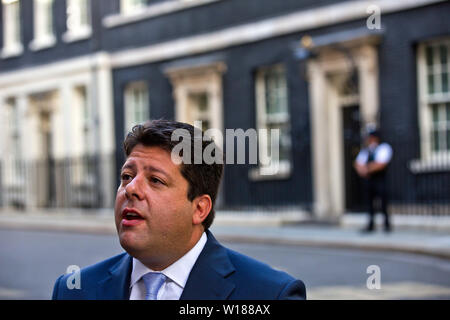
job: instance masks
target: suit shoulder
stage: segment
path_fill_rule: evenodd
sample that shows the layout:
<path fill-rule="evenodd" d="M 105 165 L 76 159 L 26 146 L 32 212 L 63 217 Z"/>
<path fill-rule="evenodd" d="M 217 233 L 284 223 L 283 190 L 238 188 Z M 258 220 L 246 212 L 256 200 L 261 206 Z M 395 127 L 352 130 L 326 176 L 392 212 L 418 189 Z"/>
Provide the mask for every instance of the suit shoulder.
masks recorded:
<path fill-rule="evenodd" d="M 295 278 L 283 271 L 276 270 L 264 263 L 235 251 L 227 249 L 229 258 L 235 268 L 235 272 L 231 276 L 236 284 L 236 287 L 232 299 L 250 299 L 263 300 L 286 299 L 306 299 L 306 289 L 304 283 L 300 280 L 295 279 Z"/>
<path fill-rule="evenodd" d="M 279 286 L 296 280 L 295 278 L 283 271 L 273 269 L 272 267 L 267 264 L 245 255 L 227 248 L 229 257 L 236 269 L 236 272 L 240 274 L 244 274 L 253 281 L 260 282 L 270 285 L 270 284 Z"/>
<path fill-rule="evenodd" d="M 82 286 L 82 290 L 68 290 L 67 285 L 68 280 L 72 279 L 73 273 L 64 274 L 59 277 L 56 281 L 54 286 L 52 298 L 55 299 L 60 299 L 67 296 L 68 292 L 71 295 L 77 293 L 80 295 L 84 294 L 88 291 L 96 286 L 97 282 L 105 278 L 108 274 L 110 269 L 117 264 L 128 254 L 122 253 L 102 261 L 86 267 L 80 269 L 80 278 L 83 284 Z M 76 296 L 73 298 L 77 298 Z"/>

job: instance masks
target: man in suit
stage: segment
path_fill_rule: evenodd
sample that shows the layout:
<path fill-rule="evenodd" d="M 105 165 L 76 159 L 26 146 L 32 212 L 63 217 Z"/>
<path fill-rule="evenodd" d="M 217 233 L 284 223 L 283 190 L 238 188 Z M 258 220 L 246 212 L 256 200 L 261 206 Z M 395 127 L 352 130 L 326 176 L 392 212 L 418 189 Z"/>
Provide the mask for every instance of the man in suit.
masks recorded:
<path fill-rule="evenodd" d="M 223 161 L 197 161 L 195 152 L 203 154 L 205 150 L 214 150 L 214 159 L 224 159 L 221 153 L 212 140 L 205 139 L 192 125 L 166 120 L 157 120 L 135 126 L 127 136 L 124 143 L 126 161 L 121 170 L 121 183 L 117 191 L 115 207 L 115 221 L 120 243 L 126 252 L 84 269 L 80 271 L 81 288 L 77 289 L 69 285 L 71 274 L 63 275 L 56 281 L 53 292 L 53 299 L 95 299 L 166 300 L 189 299 L 203 300 L 214 299 L 306 299 L 306 291 L 303 282 L 295 279 L 286 273 L 274 270 L 267 265 L 221 246 L 209 230 L 214 218 L 214 206 L 223 170 Z M 173 133 L 178 133 L 185 148 L 179 149 L 180 139 L 173 139 Z"/>

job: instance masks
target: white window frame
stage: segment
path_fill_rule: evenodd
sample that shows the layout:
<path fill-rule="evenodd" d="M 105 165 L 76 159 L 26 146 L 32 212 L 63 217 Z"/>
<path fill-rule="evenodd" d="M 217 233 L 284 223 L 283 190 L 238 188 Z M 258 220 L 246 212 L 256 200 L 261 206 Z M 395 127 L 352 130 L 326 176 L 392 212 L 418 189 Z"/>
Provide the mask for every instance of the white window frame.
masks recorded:
<path fill-rule="evenodd" d="M 143 11 L 147 6 L 147 1 L 145 0 L 121 0 L 120 3 L 120 13 L 124 15 L 130 15 L 138 13 Z"/>
<path fill-rule="evenodd" d="M 3 32 L 3 47 L 0 53 L 0 58 L 7 58 L 17 56 L 23 53 L 23 46 L 21 40 L 21 25 L 20 21 L 21 11 L 21 5 L 20 0 L 1 0 L 2 10 Z"/>
<path fill-rule="evenodd" d="M 67 31 L 63 35 L 63 41 L 68 42 L 72 42 L 86 39 L 92 36 L 91 0 L 66 0 L 66 23 Z"/>
<path fill-rule="evenodd" d="M 80 85 L 75 87 L 74 88 L 76 97 L 74 100 L 78 104 L 77 107 L 81 108 L 81 112 L 82 116 L 81 121 L 82 151 L 79 159 L 78 168 L 78 175 L 74 176 L 83 179 L 79 180 L 75 179 L 74 182 L 78 185 L 94 185 L 96 177 L 92 167 L 90 167 L 91 163 L 85 163 L 88 159 L 92 162 L 95 152 L 92 142 L 95 134 L 93 125 L 94 121 L 91 105 L 89 99 L 88 85 Z"/>
<path fill-rule="evenodd" d="M 126 85 L 124 92 L 124 134 L 126 135 L 131 129 L 135 125 L 142 122 L 150 119 L 149 102 L 149 96 L 148 83 L 144 81 L 135 81 L 130 83 Z M 136 104 L 136 99 L 135 98 L 138 91 L 141 95 L 140 99 L 140 103 Z M 136 117 L 136 114 L 140 114 L 140 118 Z"/>
<path fill-rule="evenodd" d="M 134 7 L 128 4 L 130 0 L 121 0 L 120 13 L 106 16 L 102 22 L 104 27 L 110 28 L 142 20 L 156 17 L 195 7 L 212 3 L 224 0 L 168 0 L 133 8 Z"/>
<path fill-rule="evenodd" d="M 10 153 L 11 157 L 16 160 L 22 159 L 21 149 L 20 148 L 21 144 L 20 127 L 20 112 L 18 104 L 16 98 L 8 99 L 6 104 L 8 111 L 8 122 L 9 126 L 8 135 L 11 148 Z"/>
<path fill-rule="evenodd" d="M 25 171 L 24 162 L 25 160 L 22 153 L 22 139 L 20 127 L 21 112 L 17 97 L 13 97 L 5 100 L 7 124 L 7 140 L 8 150 L 6 159 L 6 167 L 8 171 L 5 176 L 8 186 L 23 186 L 25 179 Z"/>
<path fill-rule="evenodd" d="M 410 164 L 410 168 L 413 173 L 450 170 L 450 151 L 433 151 L 432 139 L 431 135 L 433 122 L 431 105 L 450 103 L 450 89 L 447 93 L 436 90 L 432 93 L 429 92 L 428 81 L 428 71 L 426 51 L 428 46 L 437 46 L 442 44 L 446 44 L 450 50 L 450 38 L 447 37 L 424 42 L 419 44 L 417 49 L 418 83 L 418 114 L 420 133 L 420 144 L 421 150 L 420 159 L 413 160 Z M 435 73 L 435 83 L 440 83 L 436 81 L 442 70 L 440 63 L 433 66 Z M 447 55 L 447 72 L 450 76 L 450 57 Z M 448 81 L 450 86 L 450 77 Z"/>
<path fill-rule="evenodd" d="M 55 32 L 53 24 L 54 23 L 53 14 L 53 9 L 54 0 L 34 0 L 33 14 L 34 22 L 34 31 L 34 38 L 30 44 L 30 50 L 36 51 L 48 48 L 54 46 L 56 43 L 56 38 L 54 32 Z M 47 25 L 51 25 L 51 30 L 47 30 Z"/>
<path fill-rule="evenodd" d="M 284 179 L 290 177 L 292 169 L 292 139 L 290 133 L 290 120 L 288 94 L 287 73 L 283 65 L 280 64 L 261 68 L 256 73 L 255 85 L 256 105 L 257 127 L 259 133 L 261 129 L 270 129 L 270 123 L 279 123 L 281 128 L 283 126 L 287 127 L 289 133 L 288 137 L 290 146 L 289 151 L 290 156 L 286 159 L 281 159 L 275 164 L 272 160 L 270 166 L 262 166 L 261 164 L 256 168 L 250 170 L 249 177 L 251 180 Z M 286 96 L 286 109 L 284 113 L 274 114 L 269 116 L 266 111 L 267 104 L 266 97 L 266 89 L 267 91 L 265 80 L 267 73 L 273 71 L 280 71 L 284 73 L 285 84 L 284 88 Z M 261 160 L 264 150 L 268 150 L 269 147 L 267 139 L 263 139 L 264 135 L 258 135 L 258 150 L 259 160 Z M 282 137 L 280 131 L 280 140 Z"/>

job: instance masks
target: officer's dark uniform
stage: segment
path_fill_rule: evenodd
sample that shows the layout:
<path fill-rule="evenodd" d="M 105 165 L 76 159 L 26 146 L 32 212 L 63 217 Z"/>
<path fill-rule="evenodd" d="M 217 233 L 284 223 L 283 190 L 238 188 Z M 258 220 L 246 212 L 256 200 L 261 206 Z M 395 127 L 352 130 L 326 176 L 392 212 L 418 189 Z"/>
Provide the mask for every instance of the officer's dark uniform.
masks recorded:
<path fill-rule="evenodd" d="M 384 216 L 384 226 L 386 231 L 390 231 L 391 227 L 389 217 L 387 210 L 388 200 L 388 194 L 386 176 L 387 169 L 388 165 L 384 169 L 373 174 L 364 180 L 365 191 L 367 204 L 369 215 L 369 223 L 365 231 L 370 231 L 374 230 L 374 221 L 375 215 L 374 200 L 379 196 L 381 203 L 381 210 Z M 369 150 L 367 164 L 374 162 L 375 158 L 375 150 Z"/>

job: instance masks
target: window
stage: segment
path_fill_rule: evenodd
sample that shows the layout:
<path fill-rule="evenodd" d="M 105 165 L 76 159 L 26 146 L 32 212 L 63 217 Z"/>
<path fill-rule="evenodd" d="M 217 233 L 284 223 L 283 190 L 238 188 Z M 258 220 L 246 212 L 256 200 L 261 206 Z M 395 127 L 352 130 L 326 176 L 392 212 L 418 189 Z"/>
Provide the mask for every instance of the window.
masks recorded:
<path fill-rule="evenodd" d="M 426 141 L 429 156 L 437 156 L 440 154 L 450 154 L 450 87 L 449 83 L 450 65 L 450 39 L 447 40 L 428 43 L 422 46 L 423 53 L 422 62 L 422 76 L 421 87 L 423 105 L 421 106 L 426 114 L 423 115 L 428 121 L 424 124 L 425 128 L 428 132 L 424 132 L 423 137 Z"/>
<path fill-rule="evenodd" d="M 87 183 L 92 184 L 95 180 L 95 171 L 93 145 L 93 117 L 88 99 L 87 91 L 85 86 L 80 86 L 75 88 L 75 93 L 78 101 L 82 110 L 82 121 L 83 153 L 80 164 L 80 177 L 82 177 L 81 183 Z"/>
<path fill-rule="evenodd" d="M 426 58 L 427 80 L 427 93 L 430 95 L 442 93 L 443 94 L 447 94 L 450 92 L 449 87 L 449 61 L 450 43 L 449 42 L 445 43 L 439 43 L 432 45 L 426 45 Z"/>
<path fill-rule="evenodd" d="M 270 157 L 270 165 L 265 165 L 259 168 L 260 174 L 265 175 L 281 175 L 290 173 L 291 165 L 291 144 L 288 103 L 288 96 L 285 69 L 281 66 L 273 66 L 275 67 L 265 68 L 258 71 L 256 77 L 257 120 L 257 124 L 260 135 L 258 141 L 260 159 Z M 274 158 L 273 151 L 277 146 L 271 144 L 275 142 L 278 143 L 278 159 Z M 261 129 L 266 129 L 268 134 L 265 139 L 261 133 Z M 279 139 L 276 139 L 277 136 L 272 136 L 277 129 L 279 133 Z"/>
<path fill-rule="evenodd" d="M 135 13 L 141 11 L 145 8 L 147 4 L 147 0 L 121 0 L 121 5 L 120 9 L 122 14 L 130 14 Z"/>
<path fill-rule="evenodd" d="M 2 0 L 3 22 L 3 43 L 2 56 L 3 58 L 20 54 L 23 50 L 21 42 L 21 36 L 20 13 L 20 0 Z"/>
<path fill-rule="evenodd" d="M 86 38 L 91 35 L 91 21 L 90 0 L 67 0 L 67 9 L 66 7 L 67 19 L 66 24 L 67 28 L 67 32 L 64 34 L 63 39 L 68 42 Z"/>
<path fill-rule="evenodd" d="M 82 130 L 83 144 L 84 148 L 83 152 L 86 156 L 93 152 L 89 150 L 89 146 L 92 146 L 92 137 L 93 133 L 92 126 L 93 118 L 92 113 L 90 109 L 90 105 L 88 102 L 86 87 L 84 86 L 80 86 L 75 88 L 75 93 L 77 102 L 78 102 L 81 109 L 82 117 Z"/>
<path fill-rule="evenodd" d="M 450 41 L 438 42 L 426 45 L 425 50 L 427 90 L 426 91 L 428 111 L 431 115 L 430 137 L 431 153 L 434 154 L 445 153 L 450 151 L 450 90 L 449 85 L 450 63 Z"/>
<path fill-rule="evenodd" d="M 446 38 L 425 42 L 419 45 L 417 54 L 418 76 L 419 107 L 418 114 L 421 142 L 421 158 L 411 162 L 410 167 L 413 172 L 426 172 L 440 170 L 450 170 L 450 87 L 449 83 L 450 65 L 450 38 Z"/>
<path fill-rule="evenodd" d="M 210 114 L 211 112 L 209 94 L 203 91 L 201 92 L 190 93 L 188 96 L 189 114 L 190 112 L 193 120 L 196 121 L 201 121 L 203 131 L 206 131 L 211 128 L 211 122 L 210 120 L 211 116 Z"/>
<path fill-rule="evenodd" d="M 103 26 L 110 28 L 142 20 L 161 16 L 195 7 L 209 4 L 223 0 L 120 0 L 120 13 L 109 15 L 103 18 Z"/>
<path fill-rule="evenodd" d="M 34 39 L 30 45 L 31 50 L 38 50 L 46 48 L 54 45 L 56 41 L 54 34 L 53 23 L 53 0 L 34 0 Z"/>
<path fill-rule="evenodd" d="M 129 132 L 134 125 L 141 123 L 149 119 L 149 99 L 147 86 L 145 82 L 135 82 L 128 85 L 125 90 L 125 135 Z"/>
<path fill-rule="evenodd" d="M 14 98 L 6 99 L 7 129 L 7 148 L 8 152 L 6 153 L 8 156 L 5 163 L 7 176 L 6 179 L 10 185 L 19 184 L 24 182 L 24 169 L 23 164 L 24 164 L 22 155 L 21 144 L 20 122 L 21 120 L 18 99 Z"/>
<path fill-rule="evenodd" d="M 436 153 L 443 152 L 450 152 L 450 103 L 442 103 L 440 104 L 431 104 L 430 108 L 432 115 L 431 135 L 432 142 L 431 140 L 432 151 Z"/>
<path fill-rule="evenodd" d="M 16 161 L 21 159 L 20 140 L 20 118 L 19 111 L 16 99 L 12 98 L 7 99 L 8 116 L 9 132 L 8 134 L 9 138 L 9 142 L 11 147 L 10 150 L 12 158 L 16 160 Z"/>

